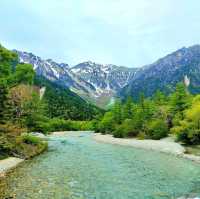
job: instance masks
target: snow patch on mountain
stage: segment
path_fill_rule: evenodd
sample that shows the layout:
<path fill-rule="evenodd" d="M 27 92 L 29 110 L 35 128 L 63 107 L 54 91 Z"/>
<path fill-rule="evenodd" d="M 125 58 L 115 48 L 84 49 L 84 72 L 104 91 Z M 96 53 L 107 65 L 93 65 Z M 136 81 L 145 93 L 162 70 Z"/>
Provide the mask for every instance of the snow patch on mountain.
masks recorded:
<path fill-rule="evenodd" d="M 118 66 L 110 64 L 100 64 L 90 61 L 84 62 L 72 67 L 65 63 L 58 63 L 50 59 L 43 59 L 30 53 L 14 50 L 19 56 L 19 61 L 23 63 L 27 63 L 32 64 L 35 71 L 37 75 L 43 76 L 48 79 L 69 88 L 73 91 L 82 96 L 89 96 L 89 98 L 93 98 L 96 100 L 103 96 L 107 96 L 111 97 L 130 82 L 131 78 L 134 76 L 136 69 L 127 68 L 127 67 Z"/>

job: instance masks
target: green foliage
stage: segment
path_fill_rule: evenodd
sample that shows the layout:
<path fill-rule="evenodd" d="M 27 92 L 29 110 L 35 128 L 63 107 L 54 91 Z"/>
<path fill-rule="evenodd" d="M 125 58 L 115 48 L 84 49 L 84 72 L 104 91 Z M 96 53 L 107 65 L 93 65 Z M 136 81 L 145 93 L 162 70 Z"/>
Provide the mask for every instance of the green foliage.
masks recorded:
<path fill-rule="evenodd" d="M 42 101 L 37 93 L 33 93 L 31 98 L 27 103 L 26 101 L 24 108 L 25 106 L 25 113 L 23 120 L 24 125 L 27 126 L 28 129 L 33 130 L 34 130 L 34 126 L 35 127 L 41 122 L 46 122 L 48 120 L 46 116 L 44 115 L 46 107 L 46 104 Z"/>
<path fill-rule="evenodd" d="M 182 120 L 183 118 L 183 114 L 184 110 L 188 108 L 190 100 L 190 97 L 184 84 L 182 83 L 178 83 L 176 87 L 176 88 L 175 92 L 171 95 L 171 110 L 173 114 L 179 114 L 181 118 Z"/>
<path fill-rule="evenodd" d="M 23 133 L 27 130 L 20 127 L 21 126 L 12 123 L 8 123 L 6 124 L 0 124 L 0 157 L 15 156 L 23 158 L 29 158 L 34 156 L 40 153 L 46 149 L 48 144 L 42 141 L 34 138 L 30 138 L 24 137 Z"/>
<path fill-rule="evenodd" d="M 36 154 L 40 152 L 46 148 L 46 144 L 40 143 L 36 146 L 30 146 L 27 139 L 25 144 L 21 138 L 21 134 L 27 131 L 26 127 L 29 127 L 27 121 L 31 121 L 35 119 L 34 114 L 38 114 L 39 106 L 39 98 L 33 96 L 38 94 L 33 92 L 34 88 L 26 84 L 32 84 L 35 73 L 31 65 L 27 64 L 19 64 L 16 66 L 18 59 L 16 54 L 4 48 L 0 44 L 0 155 L 1 157 L 9 155 L 14 156 L 19 156 L 24 158 L 29 157 Z M 31 140 L 34 142 L 34 139 Z"/>
<path fill-rule="evenodd" d="M 153 99 L 156 105 L 160 106 L 164 104 L 166 104 L 166 96 L 159 90 L 157 90 L 153 97 Z"/>
<path fill-rule="evenodd" d="M 165 96 L 161 93 L 159 91 L 153 99 L 145 99 L 143 94 L 140 95 L 140 99 L 138 103 L 134 103 L 132 99 L 128 98 L 123 105 L 117 100 L 115 104 L 111 110 L 107 112 L 104 116 L 100 121 L 98 130 L 103 133 L 113 133 L 113 137 L 134 137 L 139 136 L 139 137 L 155 139 L 160 139 L 168 135 L 168 119 L 169 109 L 167 104 L 166 106 Z"/>
<path fill-rule="evenodd" d="M 158 140 L 167 136 L 168 134 L 168 128 L 166 122 L 161 119 L 156 119 L 151 121 L 150 121 L 147 126 L 146 128 L 145 135 L 146 133 L 146 138 L 151 139 L 153 139 Z"/>
<path fill-rule="evenodd" d="M 11 74 L 12 70 L 12 67 L 15 62 L 17 62 L 17 57 L 16 53 L 13 52 L 6 49 L 0 45 L 0 79 L 3 78 L 9 78 L 7 77 Z"/>
<path fill-rule="evenodd" d="M 8 92 L 8 87 L 5 80 L 0 79 L 0 123 L 4 123 L 9 119 L 11 110 L 9 98 L 8 94 L 9 90 Z"/>
<path fill-rule="evenodd" d="M 14 84 L 18 84 L 22 83 L 23 84 L 27 84 L 32 85 L 33 83 L 34 78 L 35 74 L 35 70 L 34 72 L 32 65 L 28 64 L 18 64 L 16 67 L 15 72 L 13 76 L 13 78 Z"/>
<path fill-rule="evenodd" d="M 105 114 L 99 123 L 98 127 L 98 131 L 102 133 L 110 133 L 114 130 L 115 120 L 114 116 L 112 112 L 106 112 Z"/>
<path fill-rule="evenodd" d="M 167 136 L 169 132 L 174 134 L 177 136 L 177 140 L 187 144 L 200 144 L 200 95 L 194 96 L 196 97 L 191 96 L 187 89 L 183 83 L 178 83 L 175 92 L 170 95 L 171 96 L 166 96 L 158 90 L 151 99 L 146 99 L 141 92 L 139 100 L 136 104 L 130 98 L 122 105 L 118 100 L 111 110 L 106 113 L 100 120 L 98 125 L 98 131 L 105 133 L 112 133 L 116 137 L 121 137 L 136 136 L 142 139 L 148 138 L 149 139 L 160 139 Z"/>
<path fill-rule="evenodd" d="M 114 137 L 130 137 L 135 136 L 137 135 L 137 131 L 135 129 L 135 124 L 133 120 L 131 119 L 125 119 L 122 123 L 122 124 L 115 127 L 114 134 L 113 133 Z"/>
<path fill-rule="evenodd" d="M 72 125 L 71 121 L 67 120 L 60 119 L 56 118 L 52 118 L 54 119 L 49 120 L 49 124 L 51 132 L 52 131 L 63 131 L 72 130 Z"/>
<path fill-rule="evenodd" d="M 50 81 L 43 79 L 45 78 L 40 77 L 35 79 L 35 84 L 41 87 L 46 87 L 46 90 L 43 99 L 45 102 L 47 106 L 46 107 L 46 115 L 51 118 L 55 118 L 56 117 L 61 118 L 67 120 L 69 119 L 74 120 L 89 120 L 93 119 L 97 116 L 95 115 L 100 115 L 104 112 L 103 111 L 95 106 L 87 102 L 77 95 L 68 89 L 52 83 Z"/>
<path fill-rule="evenodd" d="M 171 130 L 171 132 L 177 135 L 177 139 L 187 144 L 200 144 L 200 97 L 199 95 L 195 97 L 194 98 L 190 108 L 186 110 L 185 110 L 183 119 L 178 122 L 176 122 L 176 126 L 174 126 Z"/>
<path fill-rule="evenodd" d="M 122 120 L 122 105 L 120 100 L 116 100 L 116 101 L 112 109 L 113 117 L 114 120 L 116 124 L 120 124 Z"/>
<path fill-rule="evenodd" d="M 134 106 L 133 99 L 129 96 L 126 101 L 123 107 L 122 113 L 123 115 L 123 119 L 129 118 L 127 119 L 129 119 L 133 118 L 134 112 Z"/>
<path fill-rule="evenodd" d="M 94 131 L 96 128 L 96 121 L 94 120 L 90 120 L 92 121 L 71 121 L 72 125 L 72 129 L 70 130 L 76 130 L 81 131 L 79 130 L 84 131 Z"/>
<path fill-rule="evenodd" d="M 37 145 L 41 142 L 43 141 L 39 138 L 35 136 L 28 134 L 23 134 L 21 137 L 23 142 L 27 144 Z"/>
<path fill-rule="evenodd" d="M 26 158 L 31 157 L 41 152 L 46 149 L 47 145 L 39 139 L 29 134 L 23 134 L 32 131 L 46 133 L 57 131 L 80 130 L 93 130 L 103 133 L 110 133 L 117 137 L 137 137 L 141 139 L 160 139 L 167 136 L 169 132 L 175 134 L 178 140 L 187 144 L 200 144 L 200 95 L 194 97 L 190 95 L 183 83 L 177 84 L 176 91 L 169 96 L 165 96 L 162 92 L 157 91 L 151 99 L 147 99 L 142 92 L 138 102 L 134 102 L 130 97 L 123 103 L 118 99 L 111 108 L 103 116 L 104 111 L 89 103 L 68 89 L 51 82 L 41 77 L 35 77 L 35 72 L 30 64 L 21 64 L 17 63 L 17 55 L 0 46 L 0 157 L 8 155 L 15 155 Z M 39 95 L 41 86 L 46 88 L 43 98 Z"/>

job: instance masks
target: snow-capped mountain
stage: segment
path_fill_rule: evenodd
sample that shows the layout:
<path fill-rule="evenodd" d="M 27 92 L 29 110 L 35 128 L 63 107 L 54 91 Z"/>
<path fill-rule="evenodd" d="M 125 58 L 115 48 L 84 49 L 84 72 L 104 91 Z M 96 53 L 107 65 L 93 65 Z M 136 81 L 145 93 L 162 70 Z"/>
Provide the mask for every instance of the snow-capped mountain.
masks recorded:
<path fill-rule="evenodd" d="M 172 92 L 175 88 L 176 84 L 181 81 L 185 83 L 191 93 L 200 93 L 200 45 L 195 45 L 188 48 L 184 47 L 158 60 L 152 64 L 142 67 L 140 71 L 133 77 L 129 84 L 124 87 L 119 93 L 122 97 L 126 97 L 131 95 L 137 99 L 142 91 L 147 97 L 151 96 L 159 89 L 167 94 Z"/>
<path fill-rule="evenodd" d="M 80 78 L 87 82 L 91 84 L 95 90 L 94 94 L 98 97 L 102 95 L 102 93 L 106 93 L 115 92 L 127 85 L 132 78 L 136 71 L 136 69 L 126 68 L 127 67 L 118 66 L 110 64 L 105 65 L 94 63 L 96 62 L 87 61 L 89 62 L 84 62 L 77 65 L 71 68 L 70 70 Z"/>
<path fill-rule="evenodd" d="M 152 96 L 158 89 L 166 93 L 172 92 L 179 81 L 184 81 L 191 93 L 200 93 L 200 45 L 195 45 L 187 48 L 182 48 L 158 60 L 152 64 L 139 68 L 130 68 L 108 64 L 109 65 L 98 64 L 90 61 L 81 63 L 75 66 L 71 67 L 64 63 L 59 64 L 50 59 L 44 60 L 39 57 L 29 53 L 17 51 L 20 61 L 23 62 L 32 64 L 37 74 L 45 77 L 50 80 L 67 87 L 81 96 L 96 102 L 100 106 L 104 106 L 113 100 L 113 96 L 117 95 L 125 98 L 126 97 L 131 95 L 137 99 L 139 95 L 139 93 L 144 92 L 145 96 Z"/>
<path fill-rule="evenodd" d="M 81 63 L 75 66 L 71 67 L 67 64 L 63 63 L 58 63 L 50 59 L 45 60 L 31 53 L 14 50 L 19 56 L 19 61 L 22 63 L 28 63 L 32 64 L 35 71 L 37 75 L 42 76 L 52 81 L 69 88 L 84 98 L 94 101 L 100 106 L 105 106 L 118 91 L 128 84 L 135 74 L 137 69 L 123 67 L 109 64 L 107 65 L 98 64 L 90 61 Z"/>

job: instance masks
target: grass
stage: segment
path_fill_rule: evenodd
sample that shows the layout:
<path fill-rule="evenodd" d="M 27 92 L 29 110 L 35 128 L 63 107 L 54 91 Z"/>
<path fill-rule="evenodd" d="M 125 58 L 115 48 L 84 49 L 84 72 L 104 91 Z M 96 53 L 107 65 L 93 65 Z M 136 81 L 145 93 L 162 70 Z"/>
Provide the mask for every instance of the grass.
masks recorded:
<path fill-rule="evenodd" d="M 41 153 L 46 150 L 48 146 L 47 142 L 45 142 L 41 139 L 39 138 L 26 133 L 22 133 L 22 132 L 26 132 L 26 129 L 22 129 L 18 126 L 16 126 L 12 124 L 7 124 L 5 125 L 1 125 L 0 128 L 0 159 L 7 158 L 5 157 L 12 156 L 20 158 L 27 159 L 28 159 L 33 157 Z"/>

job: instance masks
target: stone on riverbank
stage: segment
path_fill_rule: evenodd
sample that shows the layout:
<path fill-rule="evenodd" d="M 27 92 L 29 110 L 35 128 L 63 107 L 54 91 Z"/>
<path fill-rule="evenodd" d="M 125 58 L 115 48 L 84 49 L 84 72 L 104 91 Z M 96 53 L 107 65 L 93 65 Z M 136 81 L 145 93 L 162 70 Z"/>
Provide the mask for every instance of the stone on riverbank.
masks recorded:
<path fill-rule="evenodd" d="M 2 160 L 0 160 L 0 177 L 3 177 L 7 172 L 16 167 L 25 160 L 23 159 L 22 159 L 14 157 L 10 157 Z"/>

